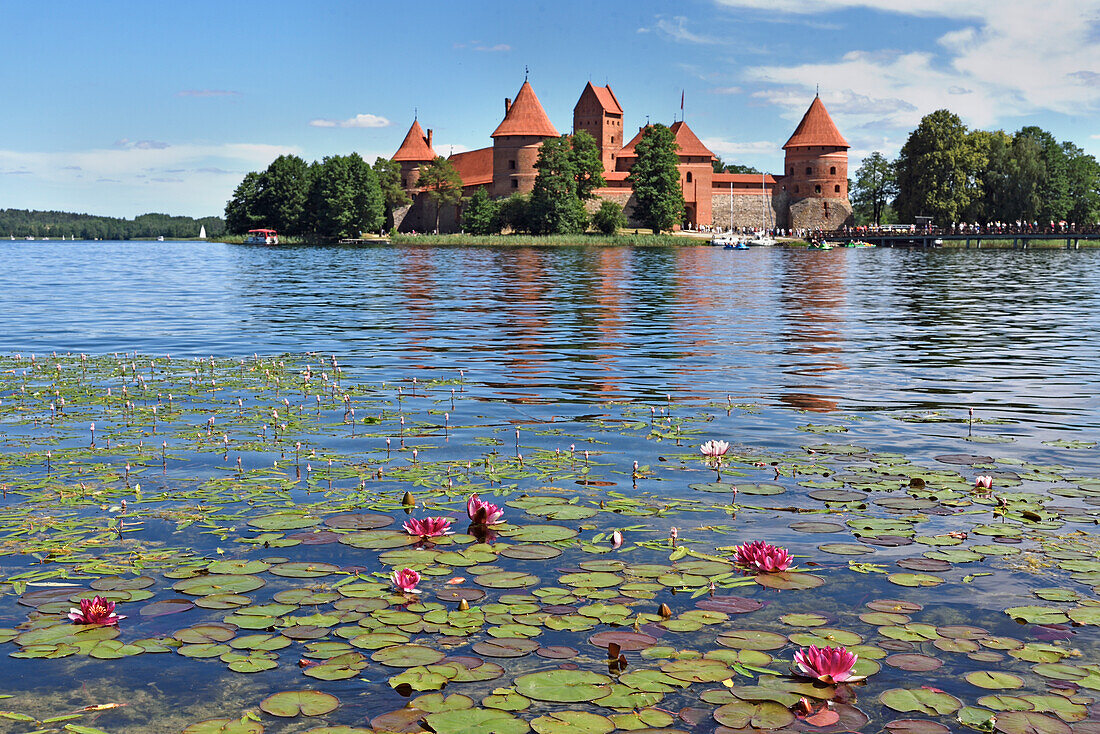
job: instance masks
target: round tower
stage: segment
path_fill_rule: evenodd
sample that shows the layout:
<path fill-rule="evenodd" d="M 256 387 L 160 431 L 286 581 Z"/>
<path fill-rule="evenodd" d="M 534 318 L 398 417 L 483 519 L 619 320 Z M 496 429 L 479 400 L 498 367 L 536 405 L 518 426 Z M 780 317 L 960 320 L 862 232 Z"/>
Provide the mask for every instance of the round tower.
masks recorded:
<path fill-rule="evenodd" d="M 429 163 L 437 157 L 432 147 L 432 131 L 428 130 L 426 136 L 417 119 L 415 119 L 397 152 L 393 155 L 392 160 L 400 164 L 401 186 L 408 191 L 416 188 L 419 176 L 419 166 Z"/>
<path fill-rule="evenodd" d="M 493 133 L 493 183 L 491 192 L 494 197 L 509 196 L 514 193 L 528 193 L 532 191 L 537 173 L 535 166 L 541 144 L 546 138 L 559 136 L 558 132 L 550 122 L 542 106 L 529 83 L 525 80 L 514 100 L 505 99 L 505 117 Z"/>
<path fill-rule="evenodd" d="M 783 184 L 790 198 L 790 226 L 795 229 L 835 229 L 851 223 L 852 210 L 848 197 L 848 150 L 850 146 L 836 127 L 820 98 L 816 96 L 795 131 L 785 145 L 785 166 Z"/>

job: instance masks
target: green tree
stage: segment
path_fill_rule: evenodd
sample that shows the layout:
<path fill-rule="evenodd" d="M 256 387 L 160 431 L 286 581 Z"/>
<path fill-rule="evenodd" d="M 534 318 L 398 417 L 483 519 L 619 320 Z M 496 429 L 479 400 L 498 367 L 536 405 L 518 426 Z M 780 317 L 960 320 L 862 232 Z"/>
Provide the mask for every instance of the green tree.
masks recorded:
<path fill-rule="evenodd" d="M 260 188 L 260 173 L 250 171 L 236 188 L 225 209 L 226 228 L 232 234 L 242 234 L 258 226 L 256 203 Z"/>
<path fill-rule="evenodd" d="M 400 164 L 392 160 L 381 157 L 377 157 L 373 167 L 381 189 L 384 205 L 385 227 L 390 230 L 394 225 L 394 211 L 411 203 L 411 199 L 401 185 Z"/>
<path fill-rule="evenodd" d="M 718 173 L 751 174 L 759 174 L 762 172 L 751 166 L 740 164 L 727 164 L 718 155 L 712 162 L 713 172 Z"/>
<path fill-rule="evenodd" d="M 1068 162 L 1064 149 L 1052 134 L 1036 126 L 1025 126 L 1015 134 L 1014 140 L 1027 140 L 1034 143 L 1037 157 L 1041 167 L 1037 189 L 1039 202 L 1036 212 L 1030 217 L 1041 222 L 1058 221 L 1063 220 L 1071 207 L 1069 192 Z"/>
<path fill-rule="evenodd" d="M 262 225 L 288 235 L 301 235 L 305 229 L 305 209 L 311 185 L 309 167 L 302 158 L 291 155 L 282 155 L 275 159 L 260 176 L 259 187 L 255 212 Z"/>
<path fill-rule="evenodd" d="M 418 185 L 424 189 L 426 194 L 433 203 L 435 210 L 435 232 L 439 230 L 440 209 L 445 206 L 456 206 L 462 201 L 462 182 L 459 175 L 450 162 L 438 155 L 432 162 L 420 166 L 419 173 Z"/>
<path fill-rule="evenodd" d="M 481 235 L 500 234 L 501 228 L 496 226 L 498 204 L 489 197 L 485 187 L 478 187 L 465 206 L 463 213 L 463 225 L 465 230 L 475 235 Z"/>
<path fill-rule="evenodd" d="M 498 232 L 510 229 L 514 232 L 521 232 L 530 231 L 528 220 L 529 197 L 517 193 L 497 203 L 492 226 L 494 230 Z"/>
<path fill-rule="evenodd" d="M 537 173 L 528 209 L 528 227 L 534 234 L 571 234 L 583 232 L 587 224 L 587 215 L 577 193 L 578 171 L 574 164 L 571 145 L 565 136 L 558 138 L 550 138 L 543 140 L 535 166 Z"/>
<path fill-rule="evenodd" d="M 888 203 L 897 193 L 896 178 L 893 166 L 880 152 L 876 151 L 865 158 L 856 172 L 856 176 L 852 199 L 854 206 L 870 210 L 868 219 L 877 226 L 882 223 L 882 216 Z"/>
<path fill-rule="evenodd" d="M 352 220 L 353 230 L 349 236 L 354 237 L 364 232 L 378 231 L 383 225 L 385 216 L 384 199 L 376 173 L 368 163 L 356 152 L 347 156 L 349 174 L 353 191 L 352 212 Z"/>
<path fill-rule="evenodd" d="M 348 159 L 341 155 L 328 155 L 321 162 L 313 164 L 313 184 L 309 192 L 309 209 L 311 217 L 311 230 L 319 239 L 336 239 L 348 237 L 355 233 L 355 192 Z"/>
<path fill-rule="evenodd" d="M 1065 218 L 1069 221 L 1078 224 L 1093 224 L 1100 220 L 1100 165 L 1095 157 L 1087 154 L 1079 147 L 1066 141 L 1063 146 L 1067 161 L 1067 187 L 1071 204 Z"/>
<path fill-rule="evenodd" d="M 585 131 L 578 131 L 572 136 L 570 158 L 574 171 L 576 195 L 583 202 L 593 198 L 595 189 L 605 186 L 606 182 L 603 175 L 604 168 L 599 148 L 594 138 Z"/>
<path fill-rule="evenodd" d="M 682 221 L 684 212 L 684 202 L 678 167 L 679 159 L 676 152 L 679 147 L 671 130 L 664 125 L 656 124 L 647 127 L 635 148 L 638 157 L 627 178 L 633 188 L 636 200 L 635 216 L 656 234 L 663 230 L 670 230 Z"/>
<path fill-rule="evenodd" d="M 615 234 L 618 229 L 627 225 L 627 221 L 622 208 L 618 203 L 606 199 L 601 202 L 600 208 L 592 215 L 592 224 L 602 233 L 608 235 Z"/>
<path fill-rule="evenodd" d="M 936 223 L 944 225 L 961 220 L 973 200 L 980 196 L 980 181 L 979 174 L 985 163 L 980 150 L 968 135 L 967 130 L 958 116 L 947 110 L 938 110 L 925 116 L 906 141 L 895 164 L 898 192 L 895 206 L 902 221 L 912 222 L 917 215 L 931 216 Z"/>

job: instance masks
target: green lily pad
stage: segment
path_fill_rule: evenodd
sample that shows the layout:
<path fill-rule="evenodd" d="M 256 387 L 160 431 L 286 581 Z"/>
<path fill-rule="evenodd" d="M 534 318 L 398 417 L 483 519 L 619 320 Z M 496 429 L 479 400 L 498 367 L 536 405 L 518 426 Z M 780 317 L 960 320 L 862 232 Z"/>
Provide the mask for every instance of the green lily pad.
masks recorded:
<path fill-rule="evenodd" d="M 182 734 L 263 734 L 264 728 L 260 722 L 249 719 L 239 719 L 215 718 L 193 723 L 182 730 Z"/>
<path fill-rule="evenodd" d="M 966 680 L 972 684 L 981 688 L 990 689 L 1015 689 L 1023 686 L 1023 679 L 1017 676 L 1007 673 L 995 671 L 975 671 L 965 675 Z"/>
<path fill-rule="evenodd" d="M 490 709 L 473 708 L 464 710 L 433 713 L 424 718 L 433 731 L 449 734 L 485 734 L 489 732 L 496 734 L 523 734 L 531 729 L 528 723 L 505 711 Z"/>
<path fill-rule="evenodd" d="M 606 717 L 587 712 L 577 711 L 561 711 L 538 717 L 531 721 L 531 727 L 539 734 L 607 734 L 616 728 L 616 724 Z"/>
<path fill-rule="evenodd" d="M 737 700 L 720 707 L 714 712 L 713 717 L 718 723 L 731 728 L 779 729 L 795 722 L 795 716 L 783 705 L 770 701 L 760 701 L 760 702 Z"/>
<path fill-rule="evenodd" d="M 339 699 L 331 694 L 313 690 L 281 691 L 271 695 L 261 701 L 258 707 L 264 712 L 277 717 L 318 716 L 331 712 L 339 706 Z"/>
<path fill-rule="evenodd" d="M 515 690 L 522 695 L 535 700 L 562 703 L 573 703 L 589 701 L 602 697 L 610 693 L 610 678 L 590 671 L 578 670 L 554 670 L 523 675 L 515 679 Z"/>
<path fill-rule="evenodd" d="M 388 666 L 406 668 L 429 665 L 437 663 L 445 657 L 445 653 L 428 647 L 417 645 L 394 645 L 379 649 L 371 655 L 371 659 Z"/>
<path fill-rule="evenodd" d="M 946 692 L 924 688 L 911 689 L 895 688 L 884 692 L 879 696 L 882 703 L 893 710 L 904 712 L 914 711 L 928 715 L 946 715 L 956 712 L 962 705 L 961 701 Z"/>

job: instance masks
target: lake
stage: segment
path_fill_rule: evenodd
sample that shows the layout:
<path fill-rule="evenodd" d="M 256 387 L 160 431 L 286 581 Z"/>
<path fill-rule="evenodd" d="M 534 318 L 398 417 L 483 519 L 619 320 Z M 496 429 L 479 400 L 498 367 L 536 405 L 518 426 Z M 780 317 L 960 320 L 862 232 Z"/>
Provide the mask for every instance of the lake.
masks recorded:
<path fill-rule="evenodd" d="M 105 731 L 278 732 L 448 731 L 713 731 L 941 731 L 997 720 L 1004 731 L 1093 731 L 1091 698 L 1100 685 L 1095 588 L 1099 584 L 1100 356 L 1098 251 L 720 248 L 252 247 L 210 243 L 0 242 L 9 267 L 0 274 L 0 464 L 4 485 L 0 641 L 11 658 L 0 676 L 12 732 L 81 725 Z M 837 686 L 790 676 L 792 654 L 809 644 L 849 646 L 866 681 Z M 787 547 L 795 557 L 790 571 L 754 574 L 737 565 L 734 547 L 756 539 Z M 126 619 L 107 627 L 71 624 L 63 613 L 96 593 L 115 601 Z M 467 528 L 464 499 L 472 491 L 504 507 L 504 525 Z M 427 515 L 454 518 L 455 535 L 419 542 L 400 523 Z M 421 598 L 396 595 L 385 577 L 406 566 L 423 574 Z M 698 444 L 713 439 L 733 444 L 719 466 L 703 463 Z M 624 669 L 608 663 L 610 643 L 622 649 Z M 974 491 L 977 476 L 992 476 L 993 492 Z"/>

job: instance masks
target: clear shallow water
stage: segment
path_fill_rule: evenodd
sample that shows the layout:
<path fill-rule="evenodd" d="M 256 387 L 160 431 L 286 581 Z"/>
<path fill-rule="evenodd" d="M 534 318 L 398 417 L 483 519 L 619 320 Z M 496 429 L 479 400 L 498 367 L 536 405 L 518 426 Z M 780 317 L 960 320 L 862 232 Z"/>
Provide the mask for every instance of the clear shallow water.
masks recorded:
<path fill-rule="evenodd" d="M 942 571 L 947 582 L 930 590 L 887 584 L 880 573 L 849 571 L 846 557 L 822 553 L 820 543 L 854 541 L 853 532 L 804 533 L 789 508 L 821 509 L 809 491 L 839 473 L 844 487 L 860 489 L 860 471 L 890 477 L 896 453 L 940 471 L 959 470 L 963 489 L 982 468 L 933 461 L 938 454 L 970 453 L 1063 466 L 1052 480 L 1027 469 L 1021 491 L 1073 488 L 1075 472 L 1096 474 L 1098 452 L 1045 445 L 1053 439 L 1093 440 L 1097 429 L 1096 254 L 1090 251 L 830 251 L 678 249 L 306 248 L 269 249 L 175 243 L 87 243 L 76 246 L 18 244 L 2 252 L 13 265 L 0 276 L 1 352 L 23 354 L 4 363 L 5 455 L 16 458 L 4 475 L 23 495 L 8 495 L 8 509 L 27 498 L 35 513 L 51 511 L 53 484 L 41 478 L 45 451 L 53 447 L 56 473 L 87 530 L 118 514 L 110 504 L 129 497 L 148 554 L 162 545 L 204 557 L 317 561 L 378 570 L 377 552 L 333 543 L 263 549 L 241 544 L 245 521 L 273 509 L 316 502 L 328 513 L 365 506 L 399 515 L 392 503 L 407 488 L 430 493 L 444 471 L 461 487 L 465 462 L 475 463 L 473 484 L 484 487 L 487 461 L 510 467 L 516 424 L 522 451 L 541 474 L 515 478 L 519 492 L 571 495 L 595 508 L 604 489 L 578 481 L 579 456 L 565 461 L 571 444 L 592 452 L 592 475 L 614 492 L 643 493 L 645 505 L 679 505 L 672 514 L 629 518 L 602 511 L 589 522 L 557 521 L 584 536 L 637 522 L 627 537 L 648 542 L 666 537 L 673 523 L 703 551 L 760 537 L 785 544 L 829 582 L 819 591 L 722 590 L 761 600 L 769 608 L 720 626 L 794 632 L 774 621 L 781 613 L 825 612 L 831 627 L 857 631 L 870 644 L 884 644 L 861 605 L 883 596 L 919 600 L 918 624 L 979 624 L 991 633 L 1033 641 L 1066 635 L 1093 660 L 1095 627 L 1066 631 L 1020 627 L 1002 612 L 1010 604 L 1038 603 L 1030 592 L 1038 584 L 1090 591 L 1091 577 L 1070 580 L 1066 571 L 988 556 Z M 117 660 L 10 661 L 4 686 L 21 694 L 11 706 L 42 718 L 93 703 L 126 700 L 134 707 L 95 721 L 107 730 L 142 731 L 248 710 L 271 691 L 314 686 L 341 696 L 340 723 L 355 723 L 403 705 L 377 664 L 353 680 L 319 683 L 302 677 L 293 660 L 306 654 L 299 641 L 282 653 L 277 671 L 231 675 L 215 660 L 144 654 Z M 376 413 L 385 419 L 350 435 L 337 400 L 325 399 L 323 418 L 302 420 L 316 388 L 280 392 L 229 361 L 218 366 L 219 391 L 204 393 L 204 367 L 179 357 L 299 354 L 339 354 L 360 419 Z M 153 392 L 141 391 L 121 358 L 97 361 L 96 400 L 113 384 L 114 398 L 90 404 L 74 358 L 64 360 L 71 406 L 57 428 L 47 422 L 46 391 L 21 399 L 17 381 L 31 351 L 40 355 L 31 380 L 49 384 L 50 352 L 173 354 L 148 375 Z M 733 481 L 780 484 L 782 495 L 742 493 L 734 515 L 729 497 L 690 488 L 715 477 L 695 459 L 698 440 L 731 439 L 737 452 L 769 463 Z M 924 537 L 995 521 L 984 505 L 935 504 L 846 510 L 826 520 L 907 517 Z M 1044 681 L 1021 663 L 972 662 L 954 651 L 942 672 L 919 680 L 949 689 L 970 705 L 980 693 L 957 682 L 963 673 L 984 666 L 1026 675 L 1026 692 L 1043 691 Z M 145 617 L 131 600 L 121 639 L 154 638 L 230 612 L 192 609 L 178 615 Z M 496 559 L 500 567 L 537 574 L 544 585 L 602 555 L 572 548 L 558 561 Z M 884 689 L 912 684 L 914 675 L 885 665 L 858 694 L 875 732 L 890 715 L 877 702 Z M 1028 554 L 1082 528 L 1087 532 L 1071 554 L 1096 553 L 1088 522 L 1076 518 L 1045 539 L 1031 532 L 1022 546 Z M 861 560 L 897 572 L 896 562 L 940 546 L 874 544 Z M 446 689 L 478 699 L 522 672 L 555 667 L 554 661 L 530 657 L 507 664 L 509 677 L 483 686 Z M 8 595 L 0 604 L 4 627 L 40 622 L 55 609 L 16 607 Z M 602 660 L 581 635 L 543 633 L 542 642 L 576 645 L 582 667 L 600 670 Z M 268 602 L 275 591 L 333 582 L 331 575 L 313 582 L 268 574 L 253 603 Z M 217 482 L 231 476 L 236 455 L 250 480 L 273 485 L 246 504 L 245 487 Z M 825 442 L 858 444 L 880 453 L 852 457 L 801 451 Z M 668 548 L 635 547 L 619 556 L 632 563 L 668 563 Z M 272 407 L 300 419 L 277 443 L 265 426 Z M 714 646 L 714 636 L 679 635 L 646 627 L 673 646 Z M 161 411 L 159 429 L 151 414 L 154 397 L 172 391 L 186 412 Z M 361 475 L 337 477 L 331 492 L 321 473 L 326 455 Z M 413 445 L 433 467 L 419 485 L 407 475 Z M 970 537 L 966 547 L 1015 543 L 1008 530 Z M 684 422 L 682 440 L 650 433 L 667 415 Z M 209 414 L 230 439 L 230 452 L 202 434 Z M 80 482 L 104 492 L 102 505 L 73 499 Z M 31 555 L 4 558 L 6 575 L 34 567 Z M 146 494 L 136 498 L 120 472 L 129 461 Z M 905 500 L 909 466 L 882 496 Z M 155 599 L 179 596 L 155 566 Z M 100 426 L 99 453 L 84 453 L 90 419 Z M 307 723 L 265 720 L 268 731 L 306 731 Z M 507 513 L 519 525 L 547 522 L 512 505 Z M 140 407 L 128 418 L 119 409 L 123 384 Z M 287 356 L 286 385 L 301 379 L 302 360 Z M 1096 497 L 1070 494 L 1051 504 L 1095 506 Z M 680 615 L 696 602 L 660 591 Z M 360 470 L 383 466 L 396 477 L 374 482 Z M 186 687 L 155 680 L 160 661 Z M 631 460 L 655 468 L 632 486 Z M 294 439 L 316 453 L 292 464 Z M 440 511 L 462 513 L 458 502 L 435 496 Z M 969 437 L 965 408 L 975 406 L 979 422 Z M 418 392 L 411 379 L 448 381 Z M 171 444 L 163 470 L 157 447 L 162 437 Z M 674 712 L 700 691 L 668 700 Z M 187 522 L 194 503 L 213 508 Z M 34 424 L 23 402 L 38 400 Z M 398 414 L 408 419 L 408 434 L 398 433 Z M 313 375 L 330 368 L 315 356 Z M 439 432 L 442 411 L 454 430 Z M 771 460 L 787 472 L 772 480 Z M 650 613 L 657 600 L 636 603 Z M 914 648 L 938 656 L 928 643 Z"/>

